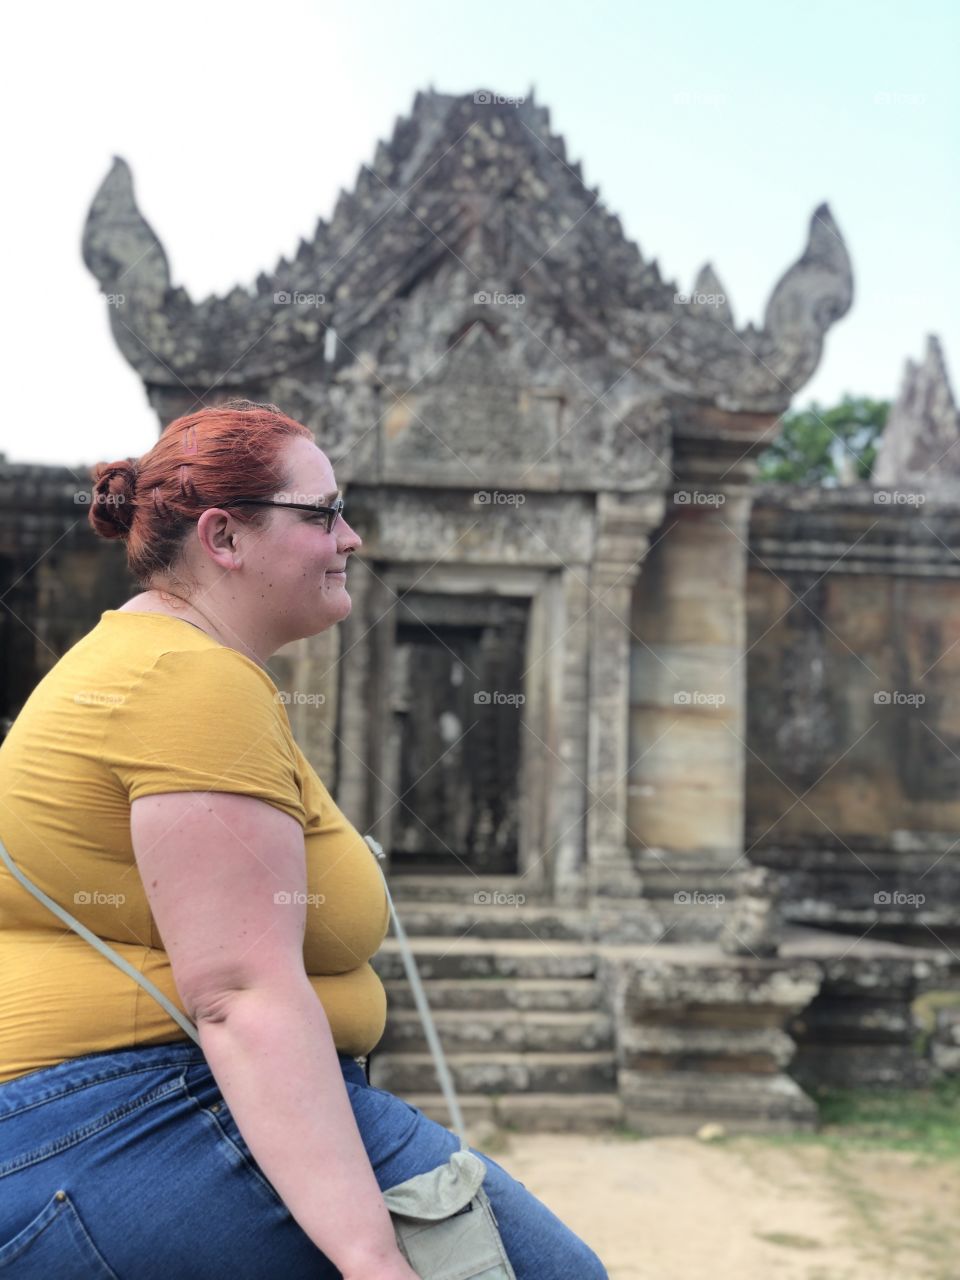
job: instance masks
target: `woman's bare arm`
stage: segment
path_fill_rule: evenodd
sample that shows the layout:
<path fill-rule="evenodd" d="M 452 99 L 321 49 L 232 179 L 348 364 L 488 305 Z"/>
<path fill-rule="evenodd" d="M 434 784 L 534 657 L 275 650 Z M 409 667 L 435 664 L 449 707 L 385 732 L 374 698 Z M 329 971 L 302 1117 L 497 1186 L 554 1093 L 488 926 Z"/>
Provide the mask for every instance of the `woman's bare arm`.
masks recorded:
<path fill-rule="evenodd" d="M 416 1276 L 399 1255 L 391 1222 L 355 1121 L 326 1015 L 305 973 L 302 952 L 306 915 L 306 869 L 302 828 L 291 816 L 253 797 L 221 793 L 184 792 L 142 797 L 132 802 L 131 827 L 136 860 L 185 1010 L 197 1022 L 202 1048 L 213 1075 L 255 1159 L 305 1233 L 346 1277 L 398 1280 Z"/>

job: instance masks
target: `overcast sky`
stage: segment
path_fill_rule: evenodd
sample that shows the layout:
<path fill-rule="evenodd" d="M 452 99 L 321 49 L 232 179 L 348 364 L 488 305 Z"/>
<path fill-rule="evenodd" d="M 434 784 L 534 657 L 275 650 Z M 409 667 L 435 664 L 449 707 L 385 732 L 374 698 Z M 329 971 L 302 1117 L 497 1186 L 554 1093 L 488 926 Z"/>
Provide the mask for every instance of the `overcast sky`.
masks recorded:
<path fill-rule="evenodd" d="M 845 393 L 894 396 L 905 358 L 921 356 L 927 332 L 941 335 L 955 384 L 960 357 L 958 226 L 958 6 L 951 0 L 836 0 L 772 5 L 769 0 L 690 0 L 678 5 L 611 0 L 490 0 L 466 7 L 424 0 L 276 0 L 259 4 L 170 0 L 152 6 L 40 3 L 6 12 L 8 61 L 1 88 L 12 176 L 3 205 L 8 376 L 0 443 L 9 460 L 84 463 L 144 452 L 158 433 L 141 384 L 115 347 L 98 285 L 80 260 L 80 235 L 89 204 L 115 153 L 131 163 L 139 206 L 166 248 L 174 280 L 197 300 L 251 281 L 313 230 L 411 104 L 417 89 L 525 95 L 532 85 L 590 184 L 664 276 L 687 290 L 701 264 L 711 260 L 731 298 L 736 323 L 759 322 L 772 285 L 802 250 L 812 209 L 827 199 L 853 257 L 856 296 L 852 312 L 829 334 L 821 367 L 793 403 L 831 403 Z"/>

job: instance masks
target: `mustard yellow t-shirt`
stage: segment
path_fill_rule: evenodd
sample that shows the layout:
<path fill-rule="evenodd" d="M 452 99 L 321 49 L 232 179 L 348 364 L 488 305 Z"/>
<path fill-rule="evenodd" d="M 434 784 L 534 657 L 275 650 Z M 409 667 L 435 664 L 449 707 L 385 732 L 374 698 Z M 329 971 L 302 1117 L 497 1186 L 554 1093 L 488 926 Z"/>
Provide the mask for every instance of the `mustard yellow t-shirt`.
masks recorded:
<path fill-rule="evenodd" d="M 337 1050 L 353 1056 L 369 1053 L 382 1037 L 386 1015 L 385 989 L 369 962 L 386 935 L 390 913 L 378 863 L 359 833 L 346 819 L 293 739 L 285 707 L 270 676 L 254 662 L 178 617 L 107 609 L 96 626 L 64 655 L 34 689 L 0 748 L 0 837 L 19 870 L 150 979 L 185 1014 L 137 868 L 130 835 L 130 805 L 137 797 L 164 792 L 217 791 L 252 795 L 295 817 L 304 829 L 308 896 L 303 954 L 306 973 L 328 1017 Z M 0 861 L 0 1082 L 82 1055 L 121 1048 L 187 1041 L 187 1035 L 152 996 L 27 891 Z"/>

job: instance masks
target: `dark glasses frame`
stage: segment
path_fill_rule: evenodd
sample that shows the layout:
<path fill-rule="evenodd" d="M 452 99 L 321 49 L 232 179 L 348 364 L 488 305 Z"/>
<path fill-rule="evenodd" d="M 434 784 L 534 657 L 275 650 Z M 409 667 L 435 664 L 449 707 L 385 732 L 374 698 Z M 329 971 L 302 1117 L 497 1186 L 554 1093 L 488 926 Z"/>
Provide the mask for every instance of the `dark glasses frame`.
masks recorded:
<path fill-rule="evenodd" d="M 240 498 L 216 504 L 223 508 L 240 505 L 249 505 L 268 506 L 308 511 L 314 513 L 326 515 L 325 530 L 328 534 L 332 532 L 337 518 L 344 511 L 344 499 L 338 496 L 332 506 L 319 505 L 250 498 Z"/>

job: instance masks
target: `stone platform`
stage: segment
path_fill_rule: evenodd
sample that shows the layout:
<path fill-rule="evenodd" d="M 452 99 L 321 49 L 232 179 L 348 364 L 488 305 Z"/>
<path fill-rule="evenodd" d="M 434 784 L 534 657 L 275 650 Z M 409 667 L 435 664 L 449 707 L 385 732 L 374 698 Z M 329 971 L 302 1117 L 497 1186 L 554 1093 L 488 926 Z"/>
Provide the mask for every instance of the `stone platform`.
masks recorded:
<path fill-rule="evenodd" d="M 928 1077 L 925 1062 L 913 1051 L 912 999 L 924 988 L 949 985 L 958 969 L 945 951 L 927 951 L 796 926 L 786 926 L 778 956 L 727 955 L 717 942 L 620 944 L 533 934 L 547 922 L 569 925 L 574 916 L 537 906 L 513 909 L 508 938 L 465 935 L 464 907 L 431 905 L 431 919 L 448 923 L 458 934 L 410 937 L 466 1121 L 485 1120 L 526 1130 L 586 1131 L 624 1126 L 646 1133 L 685 1134 L 715 1120 L 732 1132 L 785 1132 L 816 1128 L 818 1112 L 807 1090 L 823 1083 L 919 1083 Z M 389 993 L 387 1032 L 370 1058 L 372 1083 L 397 1093 L 442 1123 L 450 1123 L 395 940 L 388 939 L 373 962 Z M 489 907 L 482 907 L 485 929 L 493 923 Z"/>

